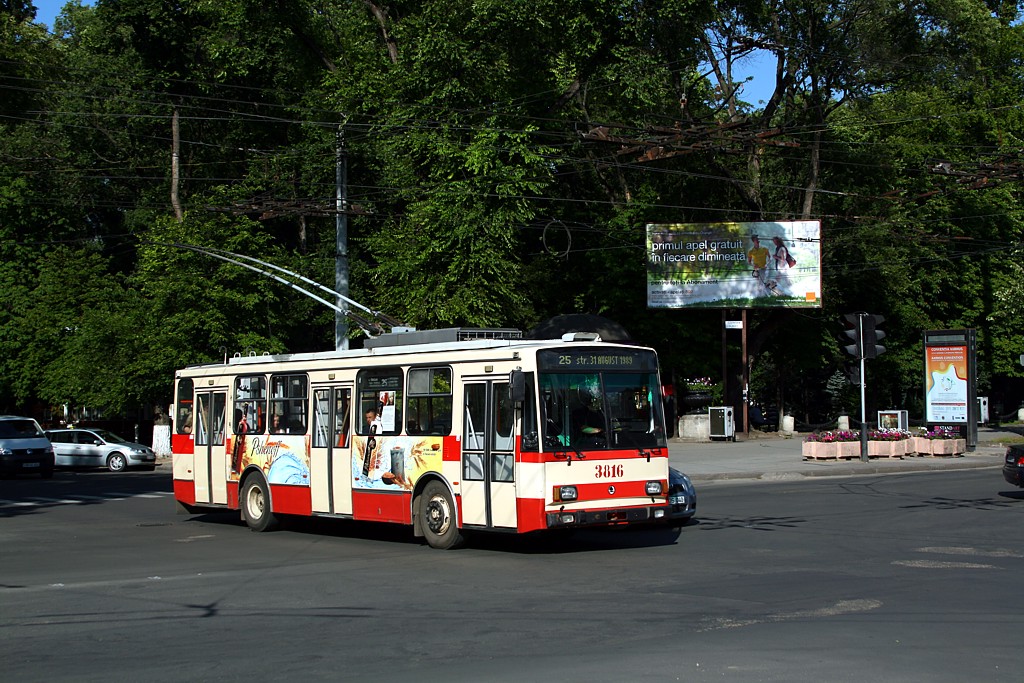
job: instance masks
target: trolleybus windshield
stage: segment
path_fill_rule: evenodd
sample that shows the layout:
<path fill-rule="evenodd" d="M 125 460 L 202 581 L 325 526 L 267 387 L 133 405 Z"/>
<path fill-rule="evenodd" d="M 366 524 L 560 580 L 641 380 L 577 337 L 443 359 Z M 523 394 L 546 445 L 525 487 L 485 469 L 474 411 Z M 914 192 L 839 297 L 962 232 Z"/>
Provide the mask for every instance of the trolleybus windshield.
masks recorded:
<path fill-rule="evenodd" d="M 650 351 L 628 349 L 610 351 L 604 348 L 600 353 L 579 349 L 540 352 L 538 359 L 542 422 L 545 426 L 544 449 L 550 451 L 568 447 L 580 450 L 611 450 L 663 447 L 667 446 L 656 358 Z"/>

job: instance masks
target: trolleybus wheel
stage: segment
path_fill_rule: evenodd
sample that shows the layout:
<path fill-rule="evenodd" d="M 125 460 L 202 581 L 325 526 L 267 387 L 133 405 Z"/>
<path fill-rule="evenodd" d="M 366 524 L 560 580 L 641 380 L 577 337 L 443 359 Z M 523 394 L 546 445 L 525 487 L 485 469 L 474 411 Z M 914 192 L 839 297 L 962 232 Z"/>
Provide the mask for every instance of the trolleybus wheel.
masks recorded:
<path fill-rule="evenodd" d="M 423 500 L 420 506 L 421 526 L 424 536 L 431 547 L 439 549 L 450 549 L 455 548 L 462 544 L 463 538 L 457 524 L 454 504 L 446 487 L 440 481 L 430 481 L 424 488 L 422 494 Z"/>
<path fill-rule="evenodd" d="M 243 518 L 252 531 L 259 532 L 274 530 L 278 525 L 278 520 L 271 510 L 271 501 L 267 485 L 260 475 L 252 475 L 246 478 L 241 495 L 241 505 Z"/>

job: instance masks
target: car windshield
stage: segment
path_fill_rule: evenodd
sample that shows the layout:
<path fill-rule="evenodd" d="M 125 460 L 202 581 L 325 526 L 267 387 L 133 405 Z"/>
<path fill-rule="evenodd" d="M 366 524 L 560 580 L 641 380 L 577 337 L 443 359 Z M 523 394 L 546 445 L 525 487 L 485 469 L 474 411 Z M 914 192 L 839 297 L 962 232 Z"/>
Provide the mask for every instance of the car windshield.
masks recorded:
<path fill-rule="evenodd" d="M 106 442 L 109 443 L 129 443 L 127 440 L 109 431 L 100 429 L 90 430 Z"/>
<path fill-rule="evenodd" d="M 43 432 L 40 430 L 34 420 L 28 419 L 17 419 L 13 420 L 4 420 L 0 421 L 0 438 L 14 439 L 23 438 L 31 438 L 44 436 Z"/>

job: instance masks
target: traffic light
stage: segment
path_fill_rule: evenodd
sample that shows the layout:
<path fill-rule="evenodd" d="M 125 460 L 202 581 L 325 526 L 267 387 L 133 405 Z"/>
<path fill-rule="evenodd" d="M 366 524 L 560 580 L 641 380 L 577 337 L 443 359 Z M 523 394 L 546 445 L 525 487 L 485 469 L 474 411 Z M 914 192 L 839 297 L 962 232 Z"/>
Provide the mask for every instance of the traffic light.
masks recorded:
<path fill-rule="evenodd" d="M 843 317 L 849 328 L 844 331 L 844 336 L 854 343 L 844 345 L 844 350 L 849 354 L 857 358 L 861 358 L 861 345 L 860 322 L 859 323 L 860 314 L 855 313 L 851 314 L 844 314 Z"/>
<path fill-rule="evenodd" d="M 859 365 L 853 365 L 846 368 L 845 373 L 847 380 L 853 385 L 858 387 L 861 383 L 860 369 Z"/>
<path fill-rule="evenodd" d="M 886 352 L 886 348 L 878 343 L 886 336 L 885 332 L 877 327 L 886 320 L 882 315 L 864 314 L 861 317 L 861 334 L 862 338 L 861 345 L 864 359 L 872 359 Z"/>

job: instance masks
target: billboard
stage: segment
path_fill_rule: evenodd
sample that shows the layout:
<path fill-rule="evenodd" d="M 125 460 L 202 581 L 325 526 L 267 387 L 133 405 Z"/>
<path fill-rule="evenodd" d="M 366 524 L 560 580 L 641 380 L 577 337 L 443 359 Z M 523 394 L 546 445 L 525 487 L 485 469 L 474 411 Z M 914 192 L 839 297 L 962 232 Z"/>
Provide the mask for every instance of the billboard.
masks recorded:
<path fill-rule="evenodd" d="M 821 308 L 821 257 L 819 220 L 789 222 L 739 222 L 647 225 L 648 308 L 685 308 L 689 307 L 726 308 L 789 307 Z"/>
<path fill-rule="evenodd" d="M 953 424 L 967 422 L 969 397 L 968 345 L 955 343 L 939 345 L 925 345 L 925 373 L 926 379 L 925 396 L 926 400 L 925 419 L 926 423 Z"/>

